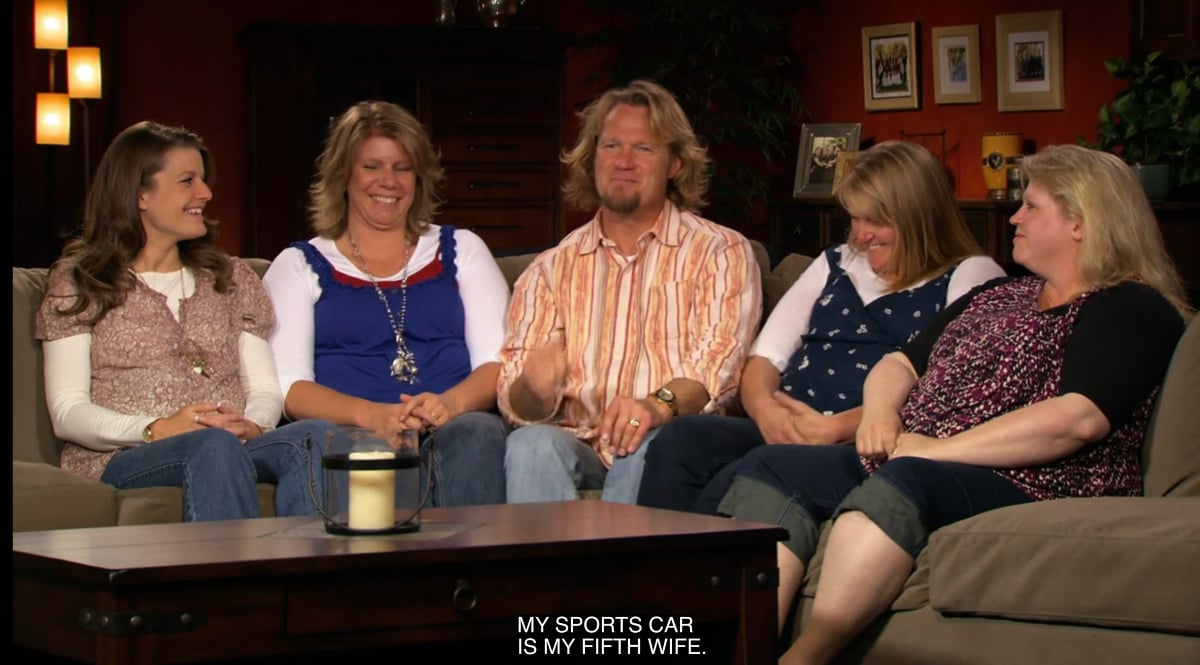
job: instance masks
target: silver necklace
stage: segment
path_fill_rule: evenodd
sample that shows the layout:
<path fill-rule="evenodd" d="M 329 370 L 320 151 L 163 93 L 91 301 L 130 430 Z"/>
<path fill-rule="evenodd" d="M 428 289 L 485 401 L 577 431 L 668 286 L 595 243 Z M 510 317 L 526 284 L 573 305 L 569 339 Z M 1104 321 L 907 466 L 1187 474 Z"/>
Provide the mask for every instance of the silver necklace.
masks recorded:
<path fill-rule="evenodd" d="M 384 293 L 375 277 L 368 268 L 360 250 L 348 228 L 346 236 L 355 258 L 371 283 L 379 299 L 383 304 L 386 310 L 389 324 L 394 332 L 397 354 L 390 367 L 390 374 L 399 381 L 414 384 L 418 371 L 415 356 L 407 347 L 403 335 L 406 320 L 409 252 L 407 238 L 405 242 L 404 264 L 401 275 L 401 303 L 399 317 L 396 317 Z"/>

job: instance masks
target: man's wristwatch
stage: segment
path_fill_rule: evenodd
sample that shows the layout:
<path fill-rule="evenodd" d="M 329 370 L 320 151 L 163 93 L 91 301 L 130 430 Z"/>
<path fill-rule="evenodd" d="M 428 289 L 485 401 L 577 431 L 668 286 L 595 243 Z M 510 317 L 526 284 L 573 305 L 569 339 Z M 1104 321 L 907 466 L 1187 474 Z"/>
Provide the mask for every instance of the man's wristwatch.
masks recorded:
<path fill-rule="evenodd" d="M 152 421 L 144 427 L 142 431 L 142 441 L 145 443 L 150 443 L 154 441 L 154 437 L 153 433 L 152 426 L 156 421 Z"/>
<path fill-rule="evenodd" d="M 650 397 L 666 405 L 670 411 L 673 418 L 679 418 L 679 408 L 676 400 L 676 396 L 673 391 L 666 387 L 662 387 L 655 392 Z"/>

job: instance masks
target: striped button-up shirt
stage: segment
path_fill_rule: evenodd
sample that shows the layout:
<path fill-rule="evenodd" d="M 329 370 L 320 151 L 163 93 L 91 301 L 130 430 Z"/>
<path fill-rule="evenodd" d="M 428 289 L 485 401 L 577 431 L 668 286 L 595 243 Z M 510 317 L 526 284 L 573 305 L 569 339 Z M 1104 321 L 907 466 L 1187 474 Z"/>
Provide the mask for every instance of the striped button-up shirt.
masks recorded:
<path fill-rule="evenodd" d="M 554 414 L 548 419 L 586 441 L 594 438 L 605 409 L 616 396 L 643 398 L 675 378 L 691 379 L 703 385 L 712 398 L 703 411 L 714 411 L 735 394 L 743 363 L 761 316 L 761 278 L 749 243 L 740 233 L 674 207 L 669 201 L 655 225 L 638 238 L 636 255 L 624 257 L 614 242 L 602 236 L 599 217 L 569 234 L 559 245 L 539 255 L 516 282 L 508 313 L 508 332 L 503 351 L 498 400 L 502 414 L 516 425 L 528 424 L 512 411 L 508 390 L 522 371 L 529 351 L 561 336 L 567 362 L 566 381 Z"/>

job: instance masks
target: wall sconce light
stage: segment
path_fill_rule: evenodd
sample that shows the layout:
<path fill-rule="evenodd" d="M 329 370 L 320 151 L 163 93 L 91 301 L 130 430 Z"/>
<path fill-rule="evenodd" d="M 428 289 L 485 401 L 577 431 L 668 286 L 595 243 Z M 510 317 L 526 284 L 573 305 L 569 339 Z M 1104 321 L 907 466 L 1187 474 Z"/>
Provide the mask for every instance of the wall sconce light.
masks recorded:
<path fill-rule="evenodd" d="M 102 83 L 100 49 L 96 47 L 68 47 L 68 0 L 34 0 L 34 47 L 49 51 L 49 92 L 37 94 L 35 141 L 39 145 L 70 145 L 71 116 L 70 99 L 79 99 L 83 114 L 82 119 L 85 190 L 90 176 L 90 133 L 87 100 L 102 98 Z M 55 86 L 57 52 L 67 51 L 67 94 L 59 93 Z"/>
<path fill-rule="evenodd" d="M 67 0 L 34 0 L 34 48 L 49 50 L 49 93 L 37 93 L 35 141 L 39 144 L 56 145 L 68 145 L 70 134 L 70 107 L 68 95 L 56 93 L 55 88 L 56 56 L 57 52 L 68 48 Z"/>
<path fill-rule="evenodd" d="M 82 112 L 82 119 L 85 190 L 90 182 L 91 164 L 91 155 L 90 120 L 87 99 L 98 99 L 102 97 L 102 86 L 100 48 L 96 47 L 69 47 L 67 53 L 68 85 L 68 96 L 79 101 Z"/>
<path fill-rule="evenodd" d="M 34 9 L 34 46 L 38 49 L 48 49 L 53 51 L 67 50 L 68 44 L 67 0 L 35 0 Z"/>
<path fill-rule="evenodd" d="M 71 98 L 78 99 L 98 99 L 102 97 L 102 86 L 100 62 L 100 49 L 96 47 L 69 47 L 67 51 L 68 85 L 68 93 Z"/>
<path fill-rule="evenodd" d="M 70 96 L 62 93 L 38 93 L 36 114 L 37 118 L 36 135 L 36 143 L 51 145 L 70 145 Z"/>

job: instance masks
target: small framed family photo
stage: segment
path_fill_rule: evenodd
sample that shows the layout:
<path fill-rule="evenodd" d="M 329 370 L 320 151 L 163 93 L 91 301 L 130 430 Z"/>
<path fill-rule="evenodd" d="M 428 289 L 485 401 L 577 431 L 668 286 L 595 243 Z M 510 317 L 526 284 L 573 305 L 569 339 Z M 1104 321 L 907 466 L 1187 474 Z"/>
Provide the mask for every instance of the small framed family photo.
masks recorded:
<path fill-rule="evenodd" d="M 856 151 L 859 147 L 861 123 L 807 123 L 802 126 L 800 147 L 794 186 L 794 198 L 827 198 L 832 195 L 835 173 L 840 153 L 844 151 Z"/>
<path fill-rule="evenodd" d="M 1046 110 L 1060 110 L 1064 108 L 1062 41 L 1062 10 L 996 15 L 998 110 L 1002 112 Z"/>
<path fill-rule="evenodd" d="M 969 25 L 938 27 L 932 28 L 934 92 L 935 103 L 942 105 L 978 103 L 981 99 L 979 37 L 978 25 Z"/>
<path fill-rule="evenodd" d="M 920 70 L 917 57 L 916 22 L 909 22 L 866 27 L 862 28 L 863 73 L 865 108 L 869 111 L 919 108 L 918 74 Z"/>

